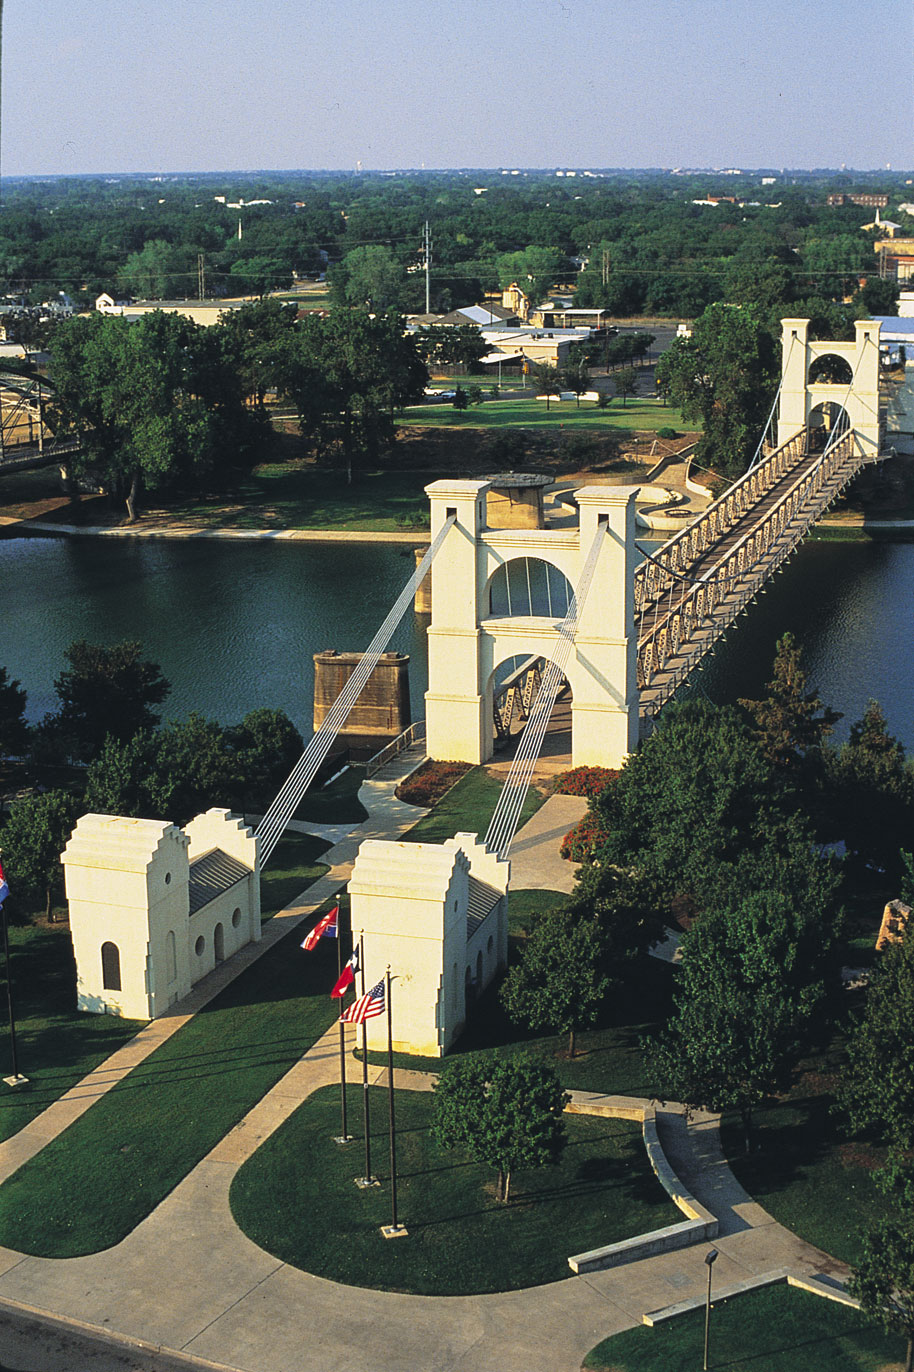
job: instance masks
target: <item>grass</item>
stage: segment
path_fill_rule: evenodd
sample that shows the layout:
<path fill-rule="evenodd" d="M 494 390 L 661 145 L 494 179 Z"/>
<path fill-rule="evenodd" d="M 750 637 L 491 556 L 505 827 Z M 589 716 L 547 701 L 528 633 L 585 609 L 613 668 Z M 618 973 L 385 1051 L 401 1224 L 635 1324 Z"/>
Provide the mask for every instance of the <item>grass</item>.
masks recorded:
<path fill-rule="evenodd" d="M 886 1334 L 866 1320 L 858 1311 L 783 1284 L 765 1288 L 711 1306 L 709 1365 L 717 1372 L 736 1368 L 744 1372 L 807 1372 L 814 1368 L 837 1372 L 888 1372 L 891 1366 L 900 1366 L 904 1350 L 902 1338 Z M 695 1372 L 703 1362 L 704 1311 L 700 1309 L 656 1327 L 639 1326 L 602 1341 L 587 1354 L 582 1367 L 597 1372 Z"/>
<path fill-rule="evenodd" d="M 310 822 L 331 824 L 352 822 L 356 824 L 367 818 L 367 811 L 358 799 L 358 792 L 365 779 L 365 768 L 360 766 L 349 766 L 347 770 L 327 785 L 318 790 L 306 792 L 295 814 L 296 819 Z"/>
<path fill-rule="evenodd" d="M 570 898 L 567 894 L 549 890 L 537 889 L 512 890 L 509 899 L 508 922 L 509 937 L 526 939 L 540 915 L 565 906 Z"/>
<path fill-rule="evenodd" d="M 101 1250 L 122 1239 L 274 1084 L 333 1020 L 334 1012 L 326 994 L 336 975 L 336 949 L 326 940 L 309 956 L 299 952 L 300 931 L 294 929 L 80 1118 L 0 1186 L 0 1243 L 25 1251 L 60 1257 Z M 1 1097 L 0 1126 L 7 1137 L 48 1104 L 136 1032 L 140 1025 L 110 1017 L 73 1013 L 50 1027 L 46 1045 L 59 1064 L 40 1077 L 30 1051 L 26 1012 L 22 1020 L 22 1068 L 33 1080 L 25 1096 Z M 264 913 L 272 914 L 325 868 L 301 863 L 326 844 L 293 834 L 282 840 L 263 883 Z M 68 964 L 57 971 L 58 994 L 75 1004 L 75 973 L 65 929 L 49 935 L 68 951 Z M 61 949 L 35 947 L 43 984 Z"/>
<path fill-rule="evenodd" d="M 655 430 L 667 426 L 683 429 L 688 427 L 677 409 L 645 398 L 630 398 L 624 408 L 617 398 L 602 410 L 594 402 L 582 402 L 579 408 L 574 402 L 552 400 L 547 413 L 546 402 L 529 396 L 485 401 L 462 411 L 454 409 L 453 404 L 413 406 L 403 413 L 399 422 L 407 426 L 460 428 L 549 427 L 558 430 L 572 428 L 595 431 Z"/>
<path fill-rule="evenodd" d="M 893 1202 L 877 1188 L 873 1173 L 885 1158 L 882 1150 L 867 1143 L 849 1140 L 842 1129 L 842 1119 L 832 1110 L 840 1058 L 834 1049 L 830 1055 L 806 1063 L 790 1096 L 755 1112 L 753 1127 L 756 1147 L 747 1157 L 737 1120 L 725 1119 L 721 1139 L 732 1169 L 745 1188 L 783 1225 L 840 1260 L 852 1264 L 859 1260 L 861 1232 L 878 1219 L 893 1212 Z"/>
<path fill-rule="evenodd" d="M 125 1043 L 143 1026 L 138 1021 L 78 1013 L 76 1009 L 75 966 L 67 924 L 43 924 L 10 928 L 13 991 L 19 1068 L 29 1079 L 29 1085 L 12 1090 L 0 1085 L 0 1142 L 12 1136 Z M 11 1071 L 9 1034 L 4 1033 L 0 1065 L 4 1076 Z"/>
<path fill-rule="evenodd" d="M 452 837 L 458 832 L 472 832 L 484 836 L 503 787 L 503 779 L 493 778 L 482 766 L 469 772 L 456 783 L 432 811 L 423 817 L 403 836 L 406 841 L 436 843 Z M 545 801 L 545 796 L 531 786 L 527 793 L 518 827 L 526 823 Z"/>
<path fill-rule="evenodd" d="M 423 489 L 431 478 L 427 472 L 361 472 L 349 487 L 342 472 L 317 469 L 300 461 L 262 464 L 242 480 L 232 495 L 188 499 L 169 506 L 169 516 L 216 528 L 227 528 L 401 531 L 416 524 L 418 538 L 428 526 L 428 500 Z"/>
<path fill-rule="evenodd" d="M 338 1129 L 339 1090 L 329 1086 L 311 1097 L 246 1161 L 233 1182 L 230 1199 L 234 1218 L 253 1241 L 293 1266 L 323 1277 L 352 1285 L 433 1295 L 458 1295 L 516 1289 L 568 1277 L 567 1255 L 674 1222 L 678 1213 L 650 1171 L 637 1125 L 622 1121 L 568 1116 L 568 1145 L 558 1167 L 512 1174 L 512 1202 L 506 1207 L 494 1200 L 494 1172 L 459 1151 L 443 1150 L 430 1139 L 428 1127 L 433 1101 L 430 1093 L 399 1091 L 396 1096 L 399 1217 L 409 1230 L 408 1239 L 386 1243 L 378 1229 L 391 1219 L 385 1088 L 372 1088 L 372 1166 L 383 1185 L 367 1191 L 354 1187 L 353 1177 L 363 1163 L 360 1144 L 343 1149 L 330 1141 Z M 362 1119 L 357 1102 L 362 1088 L 350 1088 L 353 1122 Z"/>
<path fill-rule="evenodd" d="M 268 868 L 261 874 L 261 919 L 267 919 L 293 902 L 303 889 L 330 869 L 316 859 L 332 845 L 313 836 L 290 833 L 285 835 L 276 846 Z"/>
<path fill-rule="evenodd" d="M 578 1033 L 575 1058 L 567 1058 L 567 1035 L 538 1035 L 511 1023 L 501 1005 L 498 982 L 489 986 L 475 1005 L 472 1018 L 449 1056 L 456 1054 L 489 1054 L 494 1050 L 506 1053 L 521 1052 L 547 1062 L 556 1069 L 564 1088 L 652 1098 L 659 1090 L 659 1084 L 647 1074 L 640 1047 L 640 1039 L 659 1030 L 669 1014 L 672 986 L 672 965 L 646 956 L 627 967 L 621 985 L 608 999 L 603 1015 L 594 1028 Z M 441 1059 L 395 1053 L 395 1066 L 437 1073 L 441 1070 Z M 386 1065 L 386 1053 L 369 1053 L 370 1061 Z"/>

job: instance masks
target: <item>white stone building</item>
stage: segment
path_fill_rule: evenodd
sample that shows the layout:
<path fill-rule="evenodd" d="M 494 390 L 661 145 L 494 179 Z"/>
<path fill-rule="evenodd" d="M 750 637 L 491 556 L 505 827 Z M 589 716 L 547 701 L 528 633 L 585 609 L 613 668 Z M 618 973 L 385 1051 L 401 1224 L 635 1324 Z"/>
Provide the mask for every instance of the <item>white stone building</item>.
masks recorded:
<path fill-rule="evenodd" d="M 81 817 L 62 855 L 77 975 L 78 1009 L 142 1019 L 154 1019 L 187 994 L 195 983 L 249 942 L 260 939 L 259 867 L 256 838 L 242 820 L 223 809 L 212 809 L 196 817 L 184 830 L 168 822 L 93 814 Z"/>

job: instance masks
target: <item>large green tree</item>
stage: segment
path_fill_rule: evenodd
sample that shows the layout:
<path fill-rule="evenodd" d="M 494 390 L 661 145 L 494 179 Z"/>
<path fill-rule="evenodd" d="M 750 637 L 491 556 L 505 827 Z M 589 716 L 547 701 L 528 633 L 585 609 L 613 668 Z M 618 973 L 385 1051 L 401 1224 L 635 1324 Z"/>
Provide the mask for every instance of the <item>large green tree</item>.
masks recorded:
<path fill-rule="evenodd" d="M 562 1113 L 568 1099 L 553 1071 L 547 1065 L 520 1057 L 502 1058 L 461 1058 L 446 1063 L 435 1086 L 432 1135 L 443 1148 L 464 1147 L 472 1157 L 498 1170 L 497 1199 L 508 1203 L 511 1173 L 517 1169 L 540 1167 L 558 1162 L 565 1144 L 565 1127 Z"/>
<path fill-rule="evenodd" d="M 761 440 L 780 372 L 775 344 L 756 307 L 713 304 L 695 321 L 691 337 L 676 340 L 656 365 L 657 388 L 679 406 L 686 420 L 700 421 L 704 429 L 697 450 L 698 460 L 731 478 L 740 475 L 747 467 Z"/>
<path fill-rule="evenodd" d="M 10 756 L 19 754 L 25 746 L 28 732 L 25 716 L 27 697 L 26 692 L 17 680 L 11 679 L 6 668 L 0 666 L 0 761 Z"/>
<path fill-rule="evenodd" d="M 331 296 L 337 304 L 362 308 L 376 313 L 400 307 L 406 281 L 405 269 L 398 261 L 390 248 L 382 244 L 368 244 L 352 249 L 330 273 Z"/>
<path fill-rule="evenodd" d="M 240 382 L 222 352 L 218 335 L 177 315 L 154 311 L 133 324 L 120 317 L 94 315 L 69 319 L 57 330 L 51 368 L 54 397 L 50 407 L 59 433 L 79 436 L 82 453 L 73 459 L 77 471 L 96 477 L 117 497 L 125 500 L 130 520 L 135 518 L 141 490 L 158 490 L 177 483 L 198 481 L 218 465 L 249 464 L 256 457 L 263 431 L 254 417 L 244 409 Z"/>
<path fill-rule="evenodd" d="M 692 1108 L 739 1111 L 747 1150 L 750 1146 L 753 1110 L 772 1094 L 788 1086 L 814 1015 L 825 993 L 819 957 L 808 927 L 789 893 L 776 890 L 756 890 L 733 901 L 729 908 L 706 913 L 683 939 L 683 959 L 676 978 L 674 1014 L 657 1039 L 644 1045 L 664 1098 L 680 1100 Z"/>
<path fill-rule="evenodd" d="M 914 776 L 900 741 L 890 734 L 884 714 L 877 702 L 870 701 L 862 719 L 851 726 L 849 740 L 840 750 L 832 778 L 837 791 L 840 833 L 858 862 L 884 868 L 894 879 L 899 873 L 899 850 L 910 838 L 914 823 Z"/>
<path fill-rule="evenodd" d="M 574 1056 L 576 1031 L 594 1023 L 604 1002 L 610 982 L 604 971 L 605 955 L 601 926 L 597 919 L 563 910 L 546 913 L 538 920 L 525 944 L 521 962 L 510 970 L 501 990 L 501 998 L 510 1018 L 535 1030 L 544 1029 L 568 1034 L 568 1054 Z"/>
<path fill-rule="evenodd" d="M 849 1294 L 859 1300 L 862 1309 L 889 1332 L 902 1334 L 906 1340 L 905 1372 L 914 1372 L 914 1225 L 909 1215 L 883 1219 L 864 1236 L 862 1257 L 855 1267 L 847 1286 Z"/>
<path fill-rule="evenodd" d="M 5 872 L 11 891 L 10 903 L 15 918 L 24 919 L 30 902 L 43 902 L 45 917 L 50 918 L 54 899 L 63 894 L 63 871 L 60 856 L 74 826 L 77 810 L 76 803 L 70 794 L 59 788 L 14 802 L 0 835 Z"/>
<path fill-rule="evenodd" d="M 156 726 L 160 719 L 153 708 L 164 702 L 171 688 L 157 664 L 143 658 L 140 642 L 126 640 L 109 647 L 80 640 L 70 645 L 64 653 L 67 666 L 55 682 L 55 691 L 61 704 L 57 718 L 62 729 L 73 738 L 82 755 L 92 757 L 109 734 L 123 743 L 142 731 Z"/>

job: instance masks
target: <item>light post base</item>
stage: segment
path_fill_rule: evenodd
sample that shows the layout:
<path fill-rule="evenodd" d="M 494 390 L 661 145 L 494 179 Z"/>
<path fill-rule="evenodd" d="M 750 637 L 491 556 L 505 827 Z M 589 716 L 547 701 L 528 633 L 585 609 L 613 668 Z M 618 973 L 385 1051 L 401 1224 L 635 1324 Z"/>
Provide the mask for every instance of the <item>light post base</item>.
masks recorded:
<path fill-rule="evenodd" d="M 394 1239 L 408 1236 L 408 1231 L 406 1227 L 400 1223 L 396 1225 L 389 1225 L 381 1226 L 380 1232 L 385 1239 Z"/>
<path fill-rule="evenodd" d="M 333 1142 L 339 1145 L 345 1145 L 354 1141 L 354 1136 L 349 1135 L 333 1136 Z"/>
<path fill-rule="evenodd" d="M 373 1187 L 380 1187 L 381 1183 L 376 1177 L 363 1177 L 354 1178 L 355 1185 L 361 1189 L 365 1189 Z"/>
<path fill-rule="evenodd" d="M 17 1088 L 28 1084 L 30 1079 L 20 1073 L 2 1078 L 4 1083 L 11 1088 Z"/>

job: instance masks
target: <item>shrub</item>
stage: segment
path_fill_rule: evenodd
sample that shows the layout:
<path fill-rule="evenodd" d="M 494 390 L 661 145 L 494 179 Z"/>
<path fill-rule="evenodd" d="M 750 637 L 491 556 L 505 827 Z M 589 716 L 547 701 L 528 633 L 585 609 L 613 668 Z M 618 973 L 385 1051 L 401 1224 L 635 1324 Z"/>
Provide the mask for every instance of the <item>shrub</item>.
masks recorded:
<path fill-rule="evenodd" d="M 565 836 L 560 847 L 560 857 L 577 863 L 586 862 L 607 842 L 608 834 L 604 817 L 599 813 L 589 809 L 576 826 Z"/>
<path fill-rule="evenodd" d="M 680 437 L 679 432 L 674 428 L 669 426 L 665 426 L 657 429 L 657 437 L 661 439 L 671 440 Z"/>
<path fill-rule="evenodd" d="M 553 792 L 557 794 L 590 798 L 596 797 L 618 778 L 619 771 L 597 766 L 578 766 L 558 775 L 554 780 Z"/>

